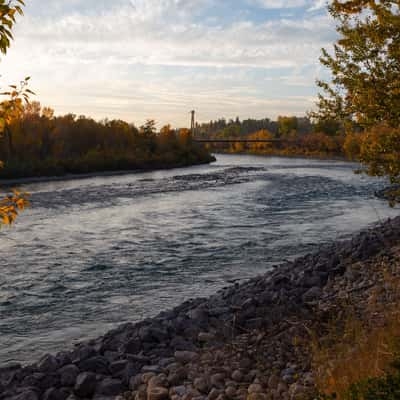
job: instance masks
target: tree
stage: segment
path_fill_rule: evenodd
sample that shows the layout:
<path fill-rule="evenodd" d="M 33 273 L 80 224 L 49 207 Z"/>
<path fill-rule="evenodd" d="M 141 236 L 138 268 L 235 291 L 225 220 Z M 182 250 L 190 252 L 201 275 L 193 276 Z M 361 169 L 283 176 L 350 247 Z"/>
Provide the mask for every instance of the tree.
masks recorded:
<path fill-rule="evenodd" d="M 391 183 L 400 184 L 400 155 L 398 146 L 400 119 L 400 10 L 398 0 L 334 0 L 328 10 L 337 22 L 337 28 L 340 38 L 335 44 L 333 54 L 323 49 L 321 63 L 330 69 L 332 76 L 331 82 L 317 82 L 324 92 L 319 95 L 318 110 L 313 116 L 320 120 L 337 120 L 343 123 L 348 133 L 363 130 L 360 152 L 360 160 L 366 165 L 368 174 L 389 177 Z"/>
<path fill-rule="evenodd" d="M 367 167 L 367 174 L 374 176 L 388 177 L 392 186 L 386 192 L 386 196 L 392 206 L 400 202 L 400 128 L 394 128 L 385 124 L 381 124 L 373 127 L 362 135 L 360 149 L 360 159 Z"/>
<path fill-rule="evenodd" d="M 285 137 L 296 136 L 298 125 L 298 121 L 296 117 L 280 116 L 278 118 L 279 129 L 278 133 L 280 137 Z"/>
<path fill-rule="evenodd" d="M 16 0 L 12 1 L 8 0 L 0 0 L 0 53 L 6 54 L 8 49 L 11 44 L 11 40 L 13 39 L 12 30 L 13 27 L 16 22 L 16 14 L 23 15 L 22 5 L 23 6 L 25 5 L 23 0 Z"/>
<path fill-rule="evenodd" d="M 318 85 L 322 88 L 324 93 L 319 96 L 319 109 L 318 116 L 323 119 L 344 120 L 348 122 L 355 122 L 364 127 L 370 127 L 383 122 L 395 127 L 400 124 L 400 17 L 398 1 L 386 0 L 350 0 L 344 1 L 334 0 L 329 9 L 330 13 L 337 22 L 337 30 L 340 36 L 339 40 L 334 44 L 334 53 L 330 54 L 324 48 L 320 60 L 323 65 L 329 68 L 332 74 L 332 79 L 330 83 L 319 81 Z"/>
<path fill-rule="evenodd" d="M 28 77 L 18 86 L 14 85 L 10 86 L 11 90 L 2 94 L 9 96 L 9 100 L 3 102 L 0 106 L 0 134 L 6 132 L 11 122 L 22 110 L 23 100 L 28 101 L 30 90 L 26 87 L 29 79 Z M 22 7 L 25 3 L 21 0 L 10 1 L 4 0 L 0 0 L 0 52 L 6 54 L 13 38 L 12 29 L 16 21 L 16 14 L 23 15 Z M 13 223 L 19 211 L 24 209 L 28 205 L 27 195 L 14 191 L 13 194 L 8 196 L 0 201 L 0 225 Z M 12 144 L 11 135 L 9 132 L 9 139 L 10 151 L 12 151 Z"/>

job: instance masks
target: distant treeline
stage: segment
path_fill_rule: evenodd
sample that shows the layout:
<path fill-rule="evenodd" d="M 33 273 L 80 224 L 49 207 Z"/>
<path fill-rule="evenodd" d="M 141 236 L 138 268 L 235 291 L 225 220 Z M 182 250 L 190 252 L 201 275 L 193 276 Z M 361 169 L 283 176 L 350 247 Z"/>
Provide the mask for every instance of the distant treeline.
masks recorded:
<path fill-rule="evenodd" d="M 339 122 L 327 120 L 314 123 L 307 117 L 280 116 L 276 121 L 268 119 L 247 119 L 242 121 L 238 118 L 227 121 L 223 119 L 202 124 L 197 126 L 196 136 L 219 139 L 235 138 L 260 139 L 282 139 L 282 143 L 247 143 L 217 144 L 207 145 L 211 151 L 231 152 L 247 152 L 261 154 L 318 156 L 319 157 L 343 157 L 348 156 L 346 148 L 349 144 L 344 132 L 343 126 Z"/>
<path fill-rule="evenodd" d="M 70 173 L 85 173 L 101 171 L 143 169 L 169 168 L 210 162 L 214 159 L 204 147 L 193 142 L 188 129 L 174 130 L 169 126 L 163 127 L 160 131 L 156 131 L 155 122 L 151 120 L 139 128 L 122 120 L 104 120 L 99 122 L 87 117 L 70 114 L 56 117 L 52 109 L 46 107 L 42 108 L 39 103 L 34 102 L 25 106 L 24 111 L 7 126 L 0 140 L 0 160 L 4 160 L 4 168 L 0 169 L 0 178 L 10 178 L 63 175 Z"/>

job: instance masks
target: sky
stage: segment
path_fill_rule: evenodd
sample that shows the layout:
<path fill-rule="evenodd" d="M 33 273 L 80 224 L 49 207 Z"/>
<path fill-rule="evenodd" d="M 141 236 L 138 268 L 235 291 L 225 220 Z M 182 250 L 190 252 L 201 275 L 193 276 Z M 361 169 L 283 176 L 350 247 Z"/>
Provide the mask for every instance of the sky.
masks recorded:
<path fill-rule="evenodd" d="M 190 124 L 189 111 L 195 108 L 199 122 L 220 118 L 275 118 L 279 115 L 303 115 L 313 108 L 317 92 L 316 79 L 328 76 L 318 62 L 321 47 L 329 48 L 336 38 L 333 20 L 328 16 L 325 0 L 26 0 L 25 16 L 19 18 L 14 31 L 15 40 L 7 55 L 0 60 L 1 86 L 17 82 L 26 76 L 31 76 L 31 87 L 37 94 L 35 98 L 44 105 L 53 107 L 57 114 L 71 113 L 90 116 L 96 119 L 119 118 L 140 125 L 147 119 L 154 119 L 160 124 L 170 123 L 179 128 Z"/>

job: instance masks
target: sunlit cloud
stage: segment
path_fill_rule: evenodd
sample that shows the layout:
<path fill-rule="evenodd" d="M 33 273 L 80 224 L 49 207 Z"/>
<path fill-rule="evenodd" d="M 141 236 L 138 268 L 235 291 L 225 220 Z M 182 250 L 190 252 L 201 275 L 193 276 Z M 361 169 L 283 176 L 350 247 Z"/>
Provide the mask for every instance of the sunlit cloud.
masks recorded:
<path fill-rule="evenodd" d="M 252 7 L 248 1 L 202 0 L 118 0 L 114 2 L 77 0 L 66 2 L 58 0 L 31 0 L 26 9 L 26 16 L 20 20 L 15 33 L 16 40 L 9 54 L 2 61 L 2 83 L 17 80 L 26 75 L 32 75 L 34 88 L 42 102 L 54 106 L 58 113 L 71 112 L 90 115 L 96 118 L 111 117 L 123 118 L 141 124 L 147 117 L 179 125 L 186 124 L 187 111 L 196 106 L 205 119 L 226 116 L 271 117 L 287 113 L 304 114 L 311 106 L 316 94 L 314 82 L 320 72 L 317 62 L 321 47 L 328 46 L 335 38 L 334 27 L 326 12 L 309 12 L 320 10 L 320 1 L 294 0 L 252 1 Z M 295 17 L 268 13 L 267 3 L 274 9 L 301 8 Z"/>

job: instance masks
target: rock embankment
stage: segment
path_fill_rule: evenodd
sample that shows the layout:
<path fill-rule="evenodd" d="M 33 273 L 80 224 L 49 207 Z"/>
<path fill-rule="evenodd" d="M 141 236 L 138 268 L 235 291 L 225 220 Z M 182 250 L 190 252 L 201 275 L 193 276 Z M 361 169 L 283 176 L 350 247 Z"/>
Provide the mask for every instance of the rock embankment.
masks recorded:
<path fill-rule="evenodd" d="M 265 275 L 223 289 L 210 298 L 190 300 L 172 310 L 161 313 L 158 317 L 135 324 L 125 324 L 99 338 L 77 345 L 73 350 L 43 357 L 39 362 L 28 366 L 10 365 L 0 367 L 0 400 L 68 400 L 91 399 L 104 400 L 122 396 L 129 400 L 190 400 L 227 400 L 232 399 L 263 400 L 312 398 L 315 388 L 307 337 L 310 327 L 323 320 L 328 320 L 337 311 L 339 299 L 356 301 L 362 314 L 364 304 L 372 289 L 382 280 L 382 275 L 374 268 L 377 258 L 384 257 L 397 261 L 390 264 L 399 267 L 397 247 L 400 243 L 400 217 L 360 233 L 350 240 L 320 247 L 319 251 L 279 266 Z"/>

